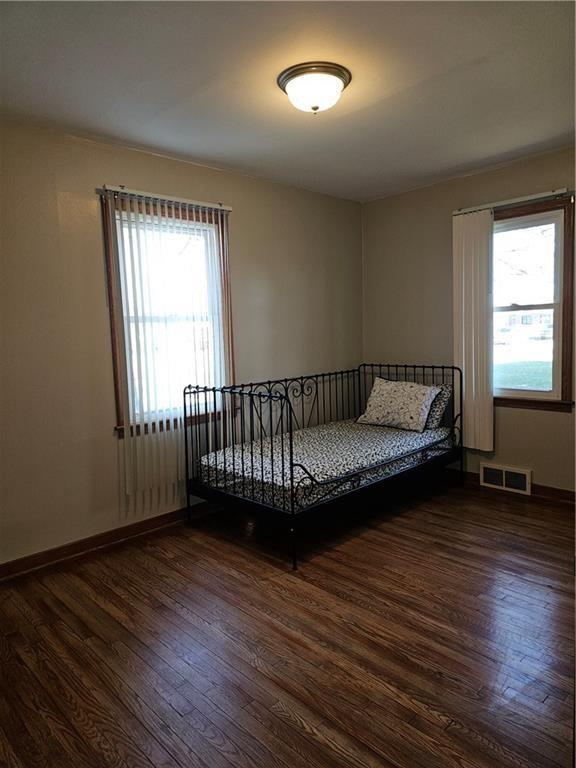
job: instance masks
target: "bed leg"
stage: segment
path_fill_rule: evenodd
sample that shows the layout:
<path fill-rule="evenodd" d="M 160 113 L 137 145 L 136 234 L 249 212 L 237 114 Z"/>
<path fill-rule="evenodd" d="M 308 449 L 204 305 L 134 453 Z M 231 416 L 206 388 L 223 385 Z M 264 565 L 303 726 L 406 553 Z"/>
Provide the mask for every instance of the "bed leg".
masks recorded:
<path fill-rule="evenodd" d="M 186 479 L 186 520 L 189 525 L 192 520 L 192 515 L 191 496 L 189 483 L 188 476 Z"/>
<path fill-rule="evenodd" d="M 290 528 L 290 540 L 291 546 L 292 566 L 292 570 L 295 571 L 298 569 L 297 554 L 297 544 L 296 529 L 294 524 Z"/>

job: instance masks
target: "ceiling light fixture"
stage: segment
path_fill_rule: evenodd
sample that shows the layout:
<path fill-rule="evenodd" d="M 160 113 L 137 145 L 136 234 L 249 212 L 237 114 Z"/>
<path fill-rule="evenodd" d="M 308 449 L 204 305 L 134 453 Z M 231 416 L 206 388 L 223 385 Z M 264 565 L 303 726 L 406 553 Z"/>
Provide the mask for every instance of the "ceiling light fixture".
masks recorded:
<path fill-rule="evenodd" d="M 293 106 L 302 111 L 316 113 L 333 107 L 338 101 L 342 92 L 348 85 L 352 78 L 351 72 L 341 65 L 329 62 L 307 62 L 292 66 L 282 71 L 277 78 L 277 84 L 287 95 Z"/>

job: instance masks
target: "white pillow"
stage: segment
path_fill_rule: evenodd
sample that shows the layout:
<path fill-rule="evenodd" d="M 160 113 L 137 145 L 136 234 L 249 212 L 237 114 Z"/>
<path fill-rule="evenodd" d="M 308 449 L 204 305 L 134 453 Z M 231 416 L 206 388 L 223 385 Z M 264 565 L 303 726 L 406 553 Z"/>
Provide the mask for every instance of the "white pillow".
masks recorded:
<path fill-rule="evenodd" d="M 430 409 L 434 400 L 441 390 L 437 387 L 427 386 L 413 382 L 397 381 L 392 381 L 376 378 L 367 404 L 365 413 L 359 417 L 358 422 L 368 424 L 379 425 L 420 432 L 424 430 Z"/>

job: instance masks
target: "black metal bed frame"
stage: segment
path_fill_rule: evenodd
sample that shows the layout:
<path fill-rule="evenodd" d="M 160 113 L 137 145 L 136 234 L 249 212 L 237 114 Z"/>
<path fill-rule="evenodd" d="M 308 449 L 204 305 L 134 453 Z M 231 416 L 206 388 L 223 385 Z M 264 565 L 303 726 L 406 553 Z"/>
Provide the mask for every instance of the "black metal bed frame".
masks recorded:
<path fill-rule="evenodd" d="M 234 500 L 251 503 L 283 515 L 288 520 L 293 570 L 297 568 L 297 520 L 300 515 L 342 496 L 431 464 L 445 465 L 457 462 L 463 475 L 462 405 L 462 371 L 455 366 L 382 363 L 364 363 L 353 369 L 215 388 L 191 385 L 184 389 L 186 500 L 189 520 L 192 495 L 209 500 Z M 317 480 L 306 467 L 294 460 L 293 435 L 300 429 L 358 417 L 363 413 L 374 381 L 377 377 L 398 381 L 412 381 L 429 385 L 450 384 L 453 392 L 442 423 L 450 428 L 450 436 L 404 454 L 329 480 Z M 265 444 L 273 481 L 267 484 L 264 478 Z M 306 494 L 312 486 L 316 493 L 311 503 L 306 503 Z M 385 477 L 377 476 L 385 467 L 390 471 Z M 274 467 L 282 480 L 279 488 Z M 295 478 L 295 469 L 300 470 L 301 478 Z M 409 467 L 401 466 L 409 458 Z"/>

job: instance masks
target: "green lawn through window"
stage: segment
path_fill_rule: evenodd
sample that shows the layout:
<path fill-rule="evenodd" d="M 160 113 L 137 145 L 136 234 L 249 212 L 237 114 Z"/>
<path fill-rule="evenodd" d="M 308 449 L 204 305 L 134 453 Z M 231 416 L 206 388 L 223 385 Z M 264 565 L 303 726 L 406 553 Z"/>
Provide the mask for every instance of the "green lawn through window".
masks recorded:
<path fill-rule="evenodd" d="M 497 388 L 508 388 L 515 389 L 548 391 L 552 390 L 552 363 L 549 361 L 519 361 L 507 363 L 494 363 L 494 386 Z"/>

